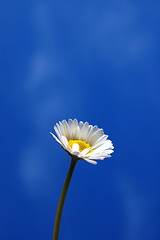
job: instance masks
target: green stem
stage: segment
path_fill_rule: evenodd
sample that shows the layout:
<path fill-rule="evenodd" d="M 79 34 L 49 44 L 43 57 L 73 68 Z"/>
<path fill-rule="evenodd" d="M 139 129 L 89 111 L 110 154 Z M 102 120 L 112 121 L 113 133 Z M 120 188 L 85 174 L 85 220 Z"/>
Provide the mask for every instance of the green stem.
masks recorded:
<path fill-rule="evenodd" d="M 63 188 L 61 194 L 59 201 L 59 202 L 56 215 L 55 219 L 53 235 L 52 240 L 58 240 L 58 236 L 59 232 L 60 223 L 63 207 L 65 199 L 69 185 L 70 181 L 72 177 L 73 171 L 77 162 L 77 159 L 73 158 L 72 158 L 69 170 L 68 171 L 67 177 L 66 177 Z"/>

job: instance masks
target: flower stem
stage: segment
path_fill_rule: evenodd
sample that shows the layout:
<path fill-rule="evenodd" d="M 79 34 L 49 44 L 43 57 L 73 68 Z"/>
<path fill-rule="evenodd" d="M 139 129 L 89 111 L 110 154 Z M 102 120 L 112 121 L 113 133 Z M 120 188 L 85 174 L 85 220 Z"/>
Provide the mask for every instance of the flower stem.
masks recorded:
<path fill-rule="evenodd" d="M 58 240 L 58 236 L 59 232 L 60 223 L 63 207 L 65 199 L 69 185 L 70 181 L 72 177 L 73 172 L 77 162 L 77 159 L 73 158 L 72 158 L 69 170 L 68 169 L 68 173 L 65 180 L 63 188 L 61 194 L 59 201 L 56 215 L 55 219 L 53 235 L 52 240 Z"/>

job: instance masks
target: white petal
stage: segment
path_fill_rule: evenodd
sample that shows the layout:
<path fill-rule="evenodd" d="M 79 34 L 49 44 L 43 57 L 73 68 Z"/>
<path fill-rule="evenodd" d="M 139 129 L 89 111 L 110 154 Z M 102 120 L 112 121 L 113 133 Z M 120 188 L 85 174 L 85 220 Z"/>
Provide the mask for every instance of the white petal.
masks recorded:
<path fill-rule="evenodd" d="M 66 138 L 69 140 L 70 138 L 70 134 L 68 124 L 65 119 L 64 121 L 63 119 L 62 123 L 65 133 Z"/>
<path fill-rule="evenodd" d="M 79 135 L 79 139 L 85 141 L 86 140 L 86 136 L 87 136 L 90 128 L 88 122 L 85 122 L 81 130 Z"/>
<path fill-rule="evenodd" d="M 98 155 L 92 155 L 88 156 L 87 154 L 87 158 L 90 159 L 100 160 L 104 160 L 105 157 L 103 156 L 98 156 L 100 155 L 96 156 Z"/>
<path fill-rule="evenodd" d="M 72 134 L 72 121 L 73 123 L 72 119 L 69 119 L 68 121 L 68 125 L 69 135 L 69 139 L 73 139 Z"/>
<path fill-rule="evenodd" d="M 72 124 L 73 120 L 71 119 L 69 119 L 68 122 L 68 126 L 70 135 L 70 139 L 73 139 L 72 132 Z"/>
<path fill-rule="evenodd" d="M 111 150 L 107 149 L 109 150 L 106 150 L 107 154 L 110 154 L 114 152 L 111 148 Z"/>
<path fill-rule="evenodd" d="M 57 135 L 61 141 L 62 138 L 62 135 L 64 135 L 64 133 L 61 129 L 59 124 L 57 122 L 55 127 L 54 125 L 54 129 L 57 134 Z"/>
<path fill-rule="evenodd" d="M 81 152 L 83 156 L 87 154 L 91 149 L 89 148 L 84 149 L 82 152 Z"/>
<path fill-rule="evenodd" d="M 73 143 L 72 148 L 73 153 L 74 152 L 78 152 L 79 150 L 79 144 L 75 143 Z"/>
<path fill-rule="evenodd" d="M 92 164 L 96 165 L 97 163 L 98 162 L 85 158 L 83 158 L 84 160 Z"/>
<path fill-rule="evenodd" d="M 112 149 L 114 148 L 113 145 L 108 145 L 108 143 L 103 143 L 102 145 L 94 149 L 93 150 L 94 154 L 95 153 L 107 152 L 108 154 L 108 151 L 112 150 L 113 151 Z"/>
<path fill-rule="evenodd" d="M 62 142 L 65 148 L 65 149 L 70 151 L 70 147 L 68 146 L 68 142 L 65 136 L 62 136 Z"/>
<path fill-rule="evenodd" d="M 67 138 L 65 129 L 63 124 L 61 124 L 63 123 L 59 121 L 59 127 L 63 136 L 65 136 Z"/>
<path fill-rule="evenodd" d="M 92 146 L 92 149 L 94 149 L 100 146 L 105 142 L 108 137 L 108 135 L 104 135 L 98 139 Z"/>
<path fill-rule="evenodd" d="M 61 144 L 61 143 L 57 137 L 52 133 L 50 131 L 50 133 L 54 138 L 57 142 Z"/>
<path fill-rule="evenodd" d="M 78 139 L 80 140 L 81 134 L 82 129 L 84 124 L 81 120 L 78 124 L 77 138 Z"/>
<path fill-rule="evenodd" d="M 79 129 L 78 123 L 77 119 L 74 119 L 72 123 L 72 137 L 73 139 L 77 139 L 77 136 L 79 132 L 78 133 Z"/>
<path fill-rule="evenodd" d="M 81 130 L 84 124 L 83 121 L 80 121 L 78 125 L 79 125 L 80 129 Z"/>
<path fill-rule="evenodd" d="M 96 153 L 92 152 L 92 153 L 85 155 L 88 157 L 86 158 L 92 159 L 103 160 L 105 158 L 112 157 L 106 152 Z"/>
<path fill-rule="evenodd" d="M 114 148 L 113 144 L 111 140 L 106 140 L 104 144 L 109 148 L 113 148 L 112 149 Z"/>
<path fill-rule="evenodd" d="M 89 133 L 88 134 L 87 139 L 86 137 L 86 142 L 90 143 L 90 140 L 95 133 L 98 129 L 98 127 L 96 126 L 93 127 L 91 124 L 91 129 Z"/>
<path fill-rule="evenodd" d="M 89 139 L 91 145 L 92 145 L 98 141 L 103 135 L 104 137 L 104 134 L 103 129 L 99 129 L 90 137 L 90 141 Z"/>
<path fill-rule="evenodd" d="M 59 129 L 59 125 L 57 123 L 55 127 L 54 125 L 54 129 L 56 133 L 59 138 L 60 140 L 62 135 L 62 134 L 60 130 Z"/>

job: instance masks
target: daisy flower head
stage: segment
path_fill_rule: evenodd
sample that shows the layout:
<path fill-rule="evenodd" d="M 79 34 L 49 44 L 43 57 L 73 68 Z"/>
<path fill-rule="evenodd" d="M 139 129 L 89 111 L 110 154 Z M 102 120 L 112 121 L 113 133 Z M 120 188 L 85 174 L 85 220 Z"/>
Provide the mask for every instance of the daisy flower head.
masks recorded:
<path fill-rule="evenodd" d="M 64 149 L 64 150 L 68 152 L 68 154 L 75 158 L 84 160 L 88 162 L 93 164 L 97 164 L 96 160 L 102 160 L 105 158 L 111 157 L 110 153 L 113 153 L 113 146 L 112 141 L 108 139 L 108 135 L 105 135 L 103 129 L 99 128 L 96 126 L 91 125 L 90 126 L 88 122 L 81 122 L 83 121 L 78 122 L 77 119 L 72 120 L 72 119 L 67 120 L 69 121 L 64 120 L 56 124 L 54 127 L 55 133 L 56 131 L 57 136 L 55 136 L 52 132 L 51 134 L 55 139 Z"/>

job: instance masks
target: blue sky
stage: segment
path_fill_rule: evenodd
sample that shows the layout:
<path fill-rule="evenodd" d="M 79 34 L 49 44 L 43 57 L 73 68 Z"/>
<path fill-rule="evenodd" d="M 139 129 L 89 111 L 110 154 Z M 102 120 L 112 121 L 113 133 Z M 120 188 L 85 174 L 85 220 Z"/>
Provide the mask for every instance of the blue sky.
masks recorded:
<path fill-rule="evenodd" d="M 114 239 L 133 240 L 158 240 L 160 236 L 159 225 L 160 216 L 159 163 L 160 121 L 159 42 L 159 15 L 160 3 L 156 1 L 60 1 L 23 1 L 18 0 L 2 2 L 2 37 L 0 41 L 2 46 L 1 91 L 1 130 L 2 136 L 1 140 L 2 152 L 1 165 L 1 210 L 0 238 L 6 240 L 11 239 L 51 239 L 54 218 L 60 193 L 70 162 L 69 157 L 52 138 L 49 133 L 57 121 L 70 118 L 75 118 L 103 128 L 105 132 L 113 142 L 115 149 L 113 157 L 93 166 L 80 160 L 77 164 L 65 204 L 60 231 L 60 239 L 81 240 Z"/>

